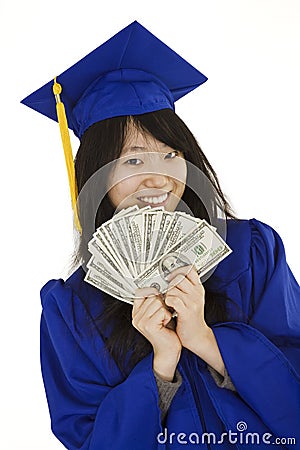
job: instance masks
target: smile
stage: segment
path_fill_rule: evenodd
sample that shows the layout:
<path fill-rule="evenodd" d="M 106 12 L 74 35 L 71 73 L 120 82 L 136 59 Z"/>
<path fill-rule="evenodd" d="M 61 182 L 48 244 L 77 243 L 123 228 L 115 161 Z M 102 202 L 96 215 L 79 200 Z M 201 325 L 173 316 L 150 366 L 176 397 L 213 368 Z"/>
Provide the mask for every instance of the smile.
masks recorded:
<path fill-rule="evenodd" d="M 145 203 L 156 205 L 165 203 L 168 199 L 170 192 L 168 192 L 159 196 L 149 196 L 139 197 L 139 201 L 140 200 Z"/>

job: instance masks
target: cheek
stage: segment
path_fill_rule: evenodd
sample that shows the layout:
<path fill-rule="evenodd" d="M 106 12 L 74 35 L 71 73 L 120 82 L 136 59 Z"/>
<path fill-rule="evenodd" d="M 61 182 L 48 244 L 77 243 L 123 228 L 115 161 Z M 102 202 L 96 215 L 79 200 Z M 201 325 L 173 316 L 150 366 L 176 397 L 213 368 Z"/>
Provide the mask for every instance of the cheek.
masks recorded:
<path fill-rule="evenodd" d="M 182 195 L 185 189 L 186 183 L 186 176 L 181 175 L 181 177 L 180 179 L 176 179 L 175 184 L 176 182 L 176 192 L 180 195 Z"/>
<path fill-rule="evenodd" d="M 186 182 L 185 184 L 185 180 L 180 181 L 182 182 L 177 182 L 178 190 L 181 192 L 183 192 L 185 188 Z"/>
<path fill-rule="evenodd" d="M 108 195 L 111 201 L 115 206 L 119 204 L 120 202 L 136 192 L 138 187 L 138 180 L 134 177 L 130 177 L 120 182 L 115 185 L 109 190 Z"/>
<path fill-rule="evenodd" d="M 187 164 L 184 158 L 176 158 L 166 169 L 166 173 L 175 180 L 176 180 L 176 184 L 180 185 L 184 184 L 185 186 L 187 175 Z"/>

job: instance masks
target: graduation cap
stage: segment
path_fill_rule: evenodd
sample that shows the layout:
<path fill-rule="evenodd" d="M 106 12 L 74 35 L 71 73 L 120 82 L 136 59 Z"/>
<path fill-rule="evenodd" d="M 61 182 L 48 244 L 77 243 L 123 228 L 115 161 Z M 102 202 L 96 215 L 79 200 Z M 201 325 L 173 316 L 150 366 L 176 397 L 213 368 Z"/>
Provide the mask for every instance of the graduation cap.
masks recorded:
<path fill-rule="evenodd" d="M 81 138 L 85 131 L 96 122 L 109 118 L 127 115 L 137 115 L 167 108 L 174 110 L 174 102 L 182 97 L 206 81 L 206 77 L 136 21 L 135 21 L 55 78 L 22 100 L 23 104 L 50 118 L 59 122 L 67 166 L 76 226 L 80 229 L 76 211 L 76 202 L 77 196 L 73 158 L 68 129 L 72 129 L 77 137 Z"/>

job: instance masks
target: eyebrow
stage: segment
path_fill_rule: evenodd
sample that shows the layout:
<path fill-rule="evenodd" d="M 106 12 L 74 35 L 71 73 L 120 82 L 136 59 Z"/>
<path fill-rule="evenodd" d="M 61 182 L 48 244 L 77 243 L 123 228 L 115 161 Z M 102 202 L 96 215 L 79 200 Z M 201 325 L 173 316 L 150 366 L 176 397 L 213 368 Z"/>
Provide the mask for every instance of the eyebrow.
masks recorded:
<path fill-rule="evenodd" d="M 152 151 L 154 150 L 148 150 L 148 148 L 143 146 L 131 146 L 127 148 L 125 146 L 124 151 L 124 153 L 128 153 L 130 151 L 135 152 Z M 167 145 L 163 143 L 161 144 L 165 147 L 167 147 Z"/>
<path fill-rule="evenodd" d="M 146 147 L 140 146 L 130 146 L 132 147 L 127 147 L 129 148 L 125 149 L 126 152 L 131 151 L 136 152 L 141 151 L 145 151 L 146 149 Z"/>

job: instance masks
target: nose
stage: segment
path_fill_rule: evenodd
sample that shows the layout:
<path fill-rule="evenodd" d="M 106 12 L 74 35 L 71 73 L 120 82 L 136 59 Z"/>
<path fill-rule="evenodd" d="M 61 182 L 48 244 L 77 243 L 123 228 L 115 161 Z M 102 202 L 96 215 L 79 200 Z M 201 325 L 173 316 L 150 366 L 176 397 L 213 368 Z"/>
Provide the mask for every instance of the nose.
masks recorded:
<path fill-rule="evenodd" d="M 145 177 L 142 183 L 146 186 L 144 187 L 153 188 L 162 188 L 171 183 L 168 176 L 163 174 L 155 173 L 148 173 Z"/>

